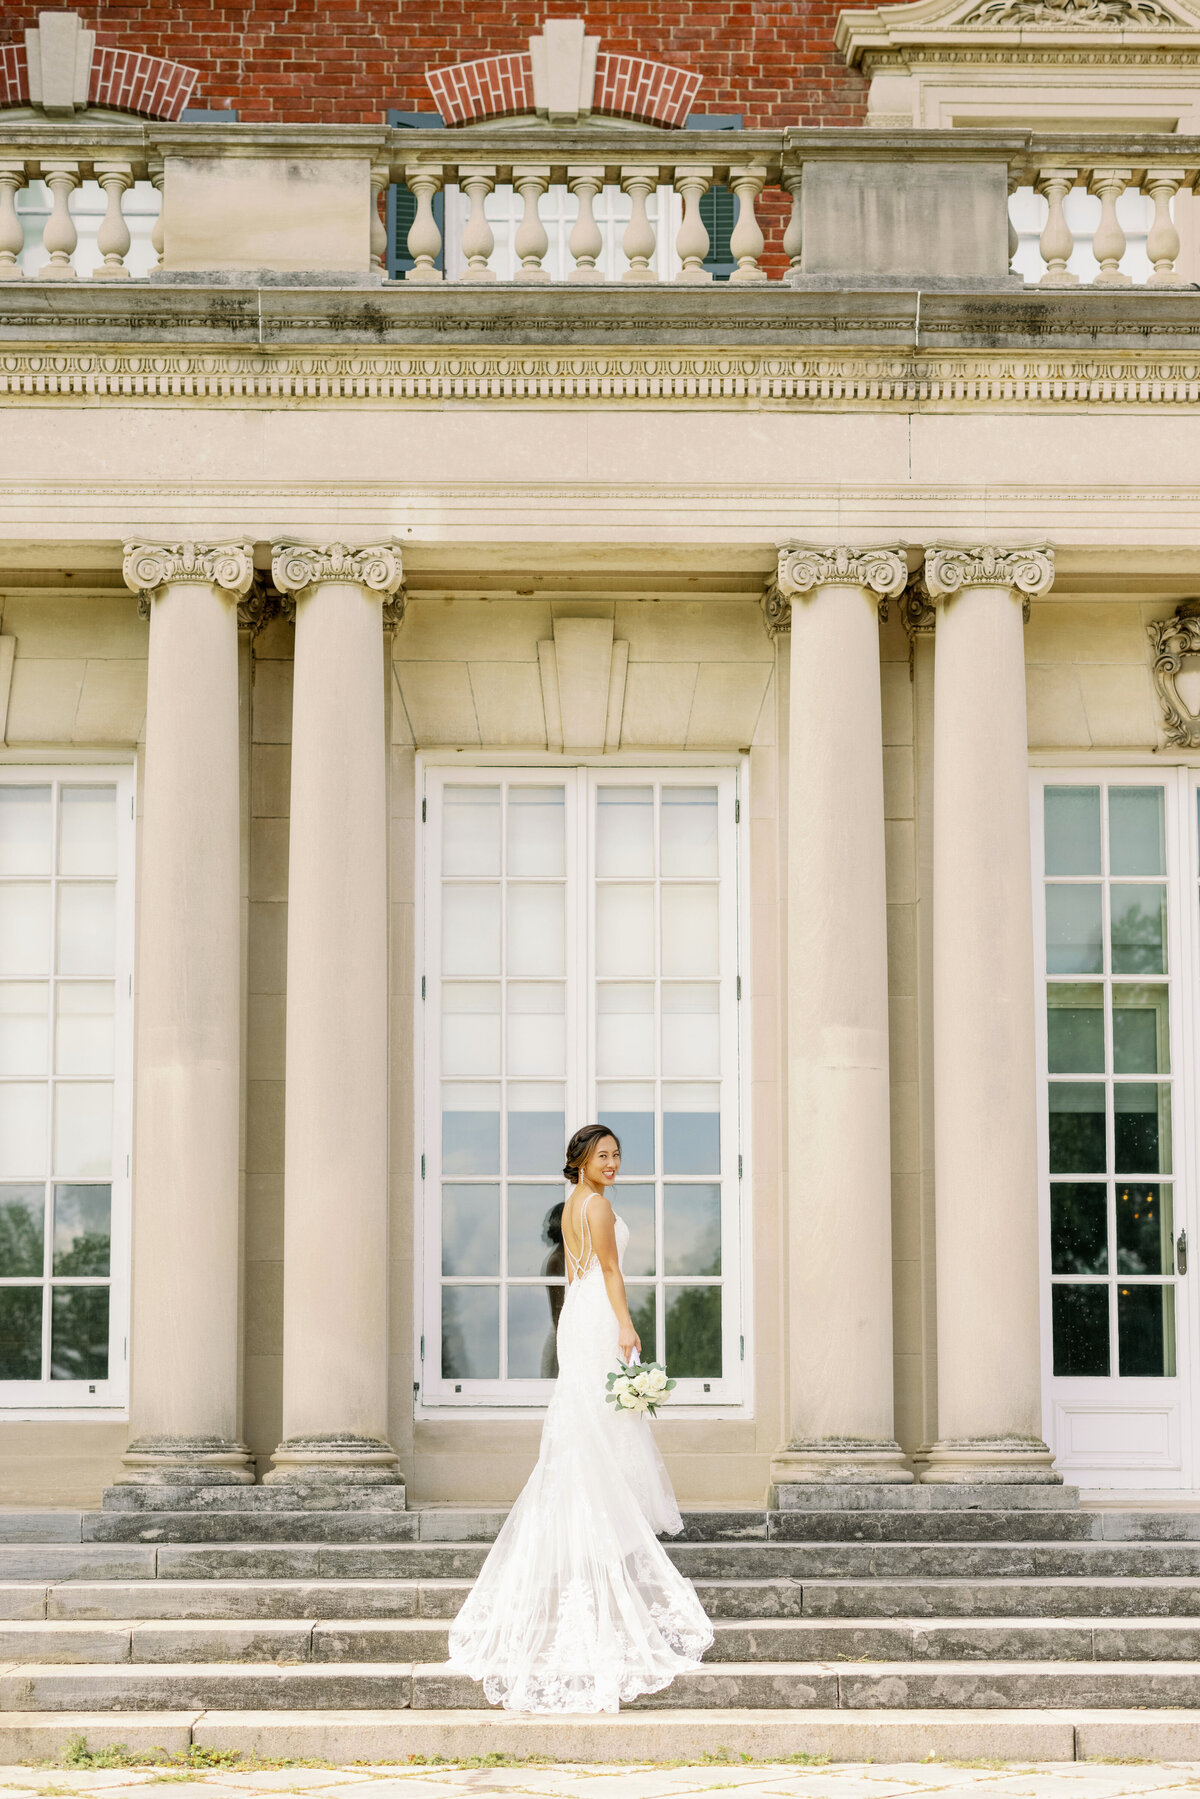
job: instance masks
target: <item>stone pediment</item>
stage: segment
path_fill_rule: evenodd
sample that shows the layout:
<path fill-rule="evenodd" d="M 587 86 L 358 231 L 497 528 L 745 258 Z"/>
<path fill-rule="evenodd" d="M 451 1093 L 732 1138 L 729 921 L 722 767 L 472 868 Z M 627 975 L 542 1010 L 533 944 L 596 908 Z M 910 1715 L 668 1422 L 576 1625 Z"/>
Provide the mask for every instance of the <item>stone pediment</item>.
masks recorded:
<path fill-rule="evenodd" d="M 868 71 L 882 59 L 891 63 L 920 61 L 923 55 L 960 49 L 1006 51 L 1071 47 L 1200 48 L 1200 7 L 1187 0 L 910 0 L 904 4 L 843 11 L 837 21 L 836 42 L 849 63 Z"/>

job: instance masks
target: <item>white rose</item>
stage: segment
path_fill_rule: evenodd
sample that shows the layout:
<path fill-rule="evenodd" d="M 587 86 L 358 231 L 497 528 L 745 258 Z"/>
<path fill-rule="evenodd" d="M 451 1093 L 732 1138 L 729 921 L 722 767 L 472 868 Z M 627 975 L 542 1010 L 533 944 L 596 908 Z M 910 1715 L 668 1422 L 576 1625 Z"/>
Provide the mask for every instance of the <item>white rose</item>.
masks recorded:
<path fill-rule="evenodd" d="M 644 1378 L 643 1391 L 654 1396 L 666 1390 L 668 1377 L 662 1369 L 655 1369 L 647 1372 Z"/>

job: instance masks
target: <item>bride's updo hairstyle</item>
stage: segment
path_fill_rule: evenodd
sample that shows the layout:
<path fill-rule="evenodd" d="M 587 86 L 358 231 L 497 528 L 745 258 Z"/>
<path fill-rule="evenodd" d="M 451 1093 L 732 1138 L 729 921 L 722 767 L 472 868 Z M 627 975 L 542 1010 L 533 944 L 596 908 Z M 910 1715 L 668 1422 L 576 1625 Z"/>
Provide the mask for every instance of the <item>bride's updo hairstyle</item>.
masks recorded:
<path fill-rule="evenodd" d="M 596 1123 L 582 1127 L 574 1133 L 567 1146 L 565 1165 L 563 1171 L 564 1179 L 575 1182 L 598 1142 L 607 1137 L 616 1143 L 619 1155 L 621 1151 L 620 1139 L 610 1127 Z"/>

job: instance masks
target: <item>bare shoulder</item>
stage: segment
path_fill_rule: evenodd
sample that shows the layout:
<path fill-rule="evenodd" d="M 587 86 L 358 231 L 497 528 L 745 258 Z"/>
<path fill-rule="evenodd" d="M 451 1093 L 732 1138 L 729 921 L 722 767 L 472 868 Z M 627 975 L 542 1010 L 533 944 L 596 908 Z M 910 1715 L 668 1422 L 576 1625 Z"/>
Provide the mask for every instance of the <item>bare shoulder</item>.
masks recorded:
<path fill-rule="evenodd" d="M 584 1202 L 583 1208 L 587 1215 L 589 1226 L 593 1231 L 597 1228 L 615 1228 L 615 1214 L 607 1193 L 594 1190 Z"/>

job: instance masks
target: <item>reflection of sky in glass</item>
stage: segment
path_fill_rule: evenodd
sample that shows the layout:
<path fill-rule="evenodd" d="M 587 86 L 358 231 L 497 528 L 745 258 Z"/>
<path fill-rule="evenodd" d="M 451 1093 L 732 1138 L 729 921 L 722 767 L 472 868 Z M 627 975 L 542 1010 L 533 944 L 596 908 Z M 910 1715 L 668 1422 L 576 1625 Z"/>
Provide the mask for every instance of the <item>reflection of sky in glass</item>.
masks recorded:
<path fill-rule="evenodd" d="M 614 1209 L 630 1228 L 630 1238 L 624 1258 L 624 1270 L 627 1275 L 655 1274 L 654 1219 L 654 1187 L 649 1184 L 642 1185 L 620 1182 L 611 1196 Z"/>
<path fill-rule="evenodd" d="M 676 1186 L 668 1184 L 664 1190 L 665 1213 L 664 1238 L 665 1274 L 670 1275 L 715 1275 L 721 1273 L 721 1242 L 720 1187 L 715 1184 Z"/>
<path fill-rule="evenodd" d="M 613 1130 L 621 1146 L 621 1175 L 652 1175 L 654 1171 L 654 1113 L 630 1112 L 602 1107 L 597 1120 Z"/>
<path fill-rule="evenodd" d="M 443 874 L 447 876 L 494 876 L 500 873 L 500 790 L 498 786 L 484 787 L 449 785 L 444 789 L 443 810 Z"/>
<path fill-rule="evenodd" d="M 515 1379 L 553 1379 L 556 1372 L 555 1353 L 555 1324 L 551 1310 L 550 1295 L 544 1286 L 513 1286 L 508 1289 L 508 1377 Z"/>
<path fill-rule="evenodd" d="M 561 1186 L 509 1183 L 507 1204 L 508 1274 L 514 1277 L 548 1274 L 564 1275 L 561 1245 L 561 1210 L 563 1202 Z"/>
<path fill-rule="evenodd" d="M 556 878 L 565 874 L 564 847 L 564 789 L 560 787 L 510 785 L 508 795 L 508 822 L 507 873 L 512 877 Z"/>
<path fill-rule="evenodd" d="M 720 1174 L 720 1113 L 691 1111 L 674 1112 L 663 1109 L 663 1148 L 664 1170 L 665 1174 Z"/>
<path fill-rule="evenodd" d="M 79 1275 L 106 1276 L 109 1272 L 110 1248 L 110 1187 L 59 1185 L 55 1187 L 54 1214 L 53 1271 L 56 1275 Z"/>
<path fill-rule="evenodd" d="M 715 787 L 664 787 L 661 794 L 661 835 L 662 873 L 665 878 L 714 876 L 718 873 L 717 812 L 717 791 Z"/>
<path fill-rule="evenodd" d="M 1165 818 L 1163 789 L 1156 787 L 1114 787 L 1109 788 L 1109 849 L 1111 874 L 1118 876 L 1147 876 L 1165 873 Z"/>
<path fill-rule="evenodd" d="M 500 1190 L 498 1184 L 462 1185 L 444 1184 L 442 1191 L 442 1273 L 452 1275 L 486 1276 L 499 1274 Z"/>
<path fill-rule="evenodd" d="M 1098 875 L 1101 871 L 1100 792 L 1099 787 L 1070 787 L 1049 785 L 1045 791 L 1044 836 L 1046 875 Z"/>
<path fill-rule="evenodd" d="M 625 877 L 651 877 L 654 872 L 653 826 L 654 822 L 653 789 L 649 787 L 619 787 L 598 788 L 596 817 L 597 839 L 596 861 L 598 874 L 604 878 Z"/>
<path fill-rule="evenodd" d="M 496 1379 L 499 1375 L 499 1288 L 495 1286 L 466 1286 L 444 1285 L 442 1289 L 442 1372 L 445 1379 Z"/>
<path fill-rule="evenodd" d="M 500 1161 L 500 1119 L 498 1110 L 461 1110 L 448 1105 L 442 1114 L 442 1171 L 448 1175 L 498 1174 Z"/>
<path fill-rule="evenodd" d="M 561 1168 L 565 1141 L 565 1113 L 561 1110 L 551 1111 L 510 1111 L 508 1115 L 508 1172 L 515 1174 L 549 1174 Z"/>
<path fill-rule="evenodd" d="M 1047 974 L 1099 974 L 1102 970 L 1102 916 L 1101 889 L 1099 885 L 1072 885 L 1050 884 L 1045 888 Z"/>
<path fill-rule="evenodd" d="M 1112 946 L 1112 970 L 1114 974 L 1161 974 L 1166 972 L 1166 886 L 1113 884 L 1110 891 Z"/>

